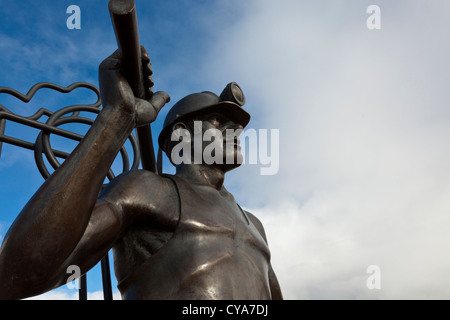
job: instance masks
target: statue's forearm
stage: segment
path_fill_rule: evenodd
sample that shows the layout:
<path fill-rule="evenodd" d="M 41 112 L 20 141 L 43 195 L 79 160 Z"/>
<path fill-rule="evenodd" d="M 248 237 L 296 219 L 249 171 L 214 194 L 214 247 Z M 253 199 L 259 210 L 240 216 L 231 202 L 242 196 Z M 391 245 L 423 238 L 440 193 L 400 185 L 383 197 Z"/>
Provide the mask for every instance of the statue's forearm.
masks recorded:
<path fill-rule="evenodd" d="M 45 182 L 30 200 L 16 219 L 7 234 L 0 250 L 0 297 L 14 297 L 14 292 L 23 286 L 45 286 L 44 282 L 51 282 L 58 272 L 81 238 L 89 221 L 94 206 L 104 179 L 116 155 L 134 127 L 134 122 L 131 116 L 123 114 L 118 108 L 107 108 L 101 112 L 85 137 L 70 156 Z"/>

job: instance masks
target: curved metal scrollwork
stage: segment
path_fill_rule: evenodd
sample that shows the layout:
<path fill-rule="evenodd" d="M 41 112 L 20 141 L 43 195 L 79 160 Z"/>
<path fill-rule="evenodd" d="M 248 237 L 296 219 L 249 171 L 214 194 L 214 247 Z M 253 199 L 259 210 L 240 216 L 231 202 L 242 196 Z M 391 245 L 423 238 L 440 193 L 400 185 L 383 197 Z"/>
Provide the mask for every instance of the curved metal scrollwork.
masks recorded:
<path fill-rule="evenodd" d="M 28 103 L 40 89 L 47 88 L 63 93 L 68 93 L 78 88 L 85 88 L 90 90 L 96 94 L 97 100 L 93 103 L 89 105 L 73 105 L 62 108 L 54 112 L 44 108 L 40 108 L 34 115 L 27 117 L 16 115 L 0 104 L 0 154 L 1 156 L 2 142 L 33 150 L 36 164 L 43 178 L 46 179 L 51 175 L 46 166 L 43 155 L 44 154 L 49 164 L 56 170 L 61 165 L 57 158 L 66 159 L 69 155 L 69 153 L 54 149 L 50 146 L 50 135 L 52 134 L 70 139 L 75 141 L 79 141 L 85 136 L 60 128 L 63 125 L 73 123 L 79 123 L 91 126 L 94 120 L 79 115 L 83 112 L 98 114 L 101 110 L 101 102 L 99 89 L 91 84 L 83 82 L 77 82 L 67 87 L 63 87 L 47 82 L 41 82 L 33 86 L 25 96 L 12 88 L 0 87 L 0 93 L 9 94 L 22 101 Z M 34 143 L 26 141 L 5 135 L 6 120 L 41 130 Z M 133 152 L 133 162 L 131 168 L 127 151 L 123 145 L 120 151 L 120 155 L 123 163 L 122 172 L 137 169 L 140 162 L 140 157 L 138 144 L 136 139 L 132 133 L 128 139 L 131 144 Z M 108 253 L 101 260 L 102 277 L 104 300 L 113 300 Z M 79 296 L 80 300 L 87 300 L 87 286 L 86 275 L 82 275 L 80 279 L 80 285 Z M 112 180 L 115 176 L 111 168 L 107 175 L 108 180 Z M 44 116 L 48 117 L 46 122 L 38 121 Z"/>
<path fill-rule="evenodd" d="M 61 136 L 76 141 L 80 141 L 84 136 L 67 130 L 59 128 L 64 124 L 77 123 L 85 124 L 91 126 L 94 120 L 80 116 L 80 112 L 85 112 L 97 114 L 101 111 L 101 104 L 100 93 L 98 88 L 88 83 L 80 82 L 75 83 L 67 87 L 63 87 L 47 82 L 42 82 L 33 86 L 26 95 L 10 88 L 0 87 L 0 93 L 5 93 L 11 95 L 24 102 L 28 103 L 39 90 L 45 88 L 50 89 L 64 93 L 68 93 L 78 88 L 85 88 L 90 90 L 95 93 L 97 97 L 97 101 L 89 105 L 75 105 L 64 107 L 53 113 L 49 109 L 40 108 L 34 115 L 27 117 L 16 115 L 0 104 L 0 153 L 1 151 L 1 142 L 12 144 L 27 149 L 34 150 L 35 162 L 41 174 L 45 180 L 51 175 L 45 164 L 43 156 L 44 154 L 49 164 L 56 170 L 61 165 L 57 158 L 66 159 L 69 155 L 68 153 L 58 150 L 53 149 L 50 144 L 50 134 Z M 41 130 L 34 143 L 18 139 L 4 134 L 7 120 Z M 135 137 L 131 134 L 129 138 L 133 152 L 133 162 L 131 166 L 128 153 L 124 146 L 120 149 L 120 154 L 122 161 L 122 172 L 124 172 L 138 168 L 140 159 L 138 145 Z M 110 168 L 107 176 L 108 180 L 112 180 L 116 176 Z M 43 116 L 47 116 L 48 120 L 44 123 L 39 121 Z"/>

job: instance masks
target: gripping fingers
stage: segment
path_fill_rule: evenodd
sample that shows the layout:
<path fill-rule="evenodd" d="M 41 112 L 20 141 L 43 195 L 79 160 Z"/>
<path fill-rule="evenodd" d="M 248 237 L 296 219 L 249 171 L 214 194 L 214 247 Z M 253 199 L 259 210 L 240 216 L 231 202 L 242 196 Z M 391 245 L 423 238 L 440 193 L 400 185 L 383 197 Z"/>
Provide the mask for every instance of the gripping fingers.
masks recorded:
<path fill-rule="evenodd" d="M 151 98 L 153 94 L 153 88 L 154 84 L 153 79 L 151 75 L 150 75 L 146 77 L 144 75 L 144 84 L 147 92 L 145 93 L 148 95 L 146 96 Z"/>
<path fill-rule="evenodd" d="M 153 89 L 154 83 L 152 75 L 153 74 L 152 67 L 148 52 L 145 48 L 146 47 L 141 46 L 141 55 L 144 74 L 144 85 L 147 91 L 147 97 L 150 99 L 153 94 Z"/>
<path fill-rule="evenodd" d="M 150 60 L 148 52 L 144 46 L 141 46 L 141 55 L 143 63 L 146 64 L 150 62 Z"/>

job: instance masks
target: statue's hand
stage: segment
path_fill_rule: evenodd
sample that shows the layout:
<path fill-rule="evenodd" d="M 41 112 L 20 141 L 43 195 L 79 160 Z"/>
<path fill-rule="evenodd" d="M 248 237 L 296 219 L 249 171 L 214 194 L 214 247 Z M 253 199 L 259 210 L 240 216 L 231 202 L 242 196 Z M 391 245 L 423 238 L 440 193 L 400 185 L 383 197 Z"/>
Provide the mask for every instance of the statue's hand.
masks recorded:
<path fill-rule="evenodd" d="M 144 47 L 141 47 L 141 53 L 145 86 L 147 96 L 151 97 L 148 101 L 135 97 L 129 84 L 120 70 L 120 55 L 119 50 L 115 52 L 101 63 L 99 69 L 99 80 L 103 106 L 105 108 L 119 108 L 122 112 L 124 117 L 131 118 L 134 122 L 136 127 L 153 122 L 161 109 L 170 99 L 169 95 L 165 92 L 157 92 L 153 94 L 153 84 L 151 64 L 148 54 Z"/>

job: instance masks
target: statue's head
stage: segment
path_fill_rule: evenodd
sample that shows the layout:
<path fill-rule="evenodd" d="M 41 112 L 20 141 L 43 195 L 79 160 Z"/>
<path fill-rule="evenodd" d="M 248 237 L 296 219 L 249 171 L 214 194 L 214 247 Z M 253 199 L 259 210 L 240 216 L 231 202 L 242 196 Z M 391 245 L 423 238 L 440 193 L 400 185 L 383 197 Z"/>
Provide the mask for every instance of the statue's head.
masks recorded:
<path fill-rule="evenodd" d="M 242 107 L 245 103 L 245 97 L 241 89 L 236 83 L 232 82 L 225 88 L 220 96 L 208 91 L 188 95 L 176 103 L 167 114 L 159 139 L 160 148 L 165 152 L 174 165 L 195 163 L 220 166 L 224 171 L 228 171 L 242 164 L 242 155 L 240 149 L 238 136 L 250 120 L 250 116 Z"/>

